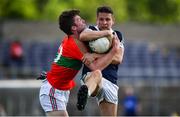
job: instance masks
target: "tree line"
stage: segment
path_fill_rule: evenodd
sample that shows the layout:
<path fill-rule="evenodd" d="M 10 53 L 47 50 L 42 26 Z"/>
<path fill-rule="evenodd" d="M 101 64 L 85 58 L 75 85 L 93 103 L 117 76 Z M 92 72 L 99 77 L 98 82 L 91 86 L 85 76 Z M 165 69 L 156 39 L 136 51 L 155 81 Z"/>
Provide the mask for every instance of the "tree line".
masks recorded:
<path fill-rule="evenodd" d="M 90 23 L 95 22 L 96 12 L 96 8 L 99 6 L 103 5 L 107 5 L 111 7 L 114 11 L 116 22 L 120 23 L 123 22 L 136 22 L 147 23 L 168 24 L 179 24 L 180 22 L 180 0 L 0 0 L 0 20 L 15 20 L 36 21 L 43 21 L 41 20 L 50 21 L 57 21 L 57 19 L 59 15 L 63 10 L 70 9 L 79 9 L 81 12 L 81 16 L 85 19 Z"/>

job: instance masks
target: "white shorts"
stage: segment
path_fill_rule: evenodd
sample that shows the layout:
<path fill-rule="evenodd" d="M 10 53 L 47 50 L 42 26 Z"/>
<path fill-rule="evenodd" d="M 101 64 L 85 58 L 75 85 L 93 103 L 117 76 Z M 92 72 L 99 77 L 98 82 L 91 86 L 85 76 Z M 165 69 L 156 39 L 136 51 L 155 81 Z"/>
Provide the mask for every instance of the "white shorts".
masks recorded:
<path fill-rule="evenodd" d="M 96 96 L 96 101 L 97 99 L 98 104 L 105 99 L 107 101 L 114 104 L 118 104 L 118 93 L 119 87 L 108 80 L 104 78 L 102 78 L 101 84 L 102 82 L 102 86 L 101 88 Z M 83 79 L 89 76 L 91 72 L 88 72 L 83 78 L 82 76 L 81 83 L 83 86 L 85 79 Z"/>
<path fill-rule="evenodd" d="M 63 91 L 65 90 L 60 90 L 53 88 L 47 80 L 44 80 L 40 89 L 39 97 L 40 103 L 45 112 L 53 111 L 62 110 L 66 110 L 66 108 L 68 101 L 70 92 L 69 90 Z"/>
<path fill-rule="evenodd" d="M 107 101 L 114 104 L 118 104 L 118 91 L 119 87 L 108 80 L 104 78 L 102 78 L 102 88 L 98 93 L 96 97 L 96 98 L 98 102 L 98 104 L 105 99 Z"/>

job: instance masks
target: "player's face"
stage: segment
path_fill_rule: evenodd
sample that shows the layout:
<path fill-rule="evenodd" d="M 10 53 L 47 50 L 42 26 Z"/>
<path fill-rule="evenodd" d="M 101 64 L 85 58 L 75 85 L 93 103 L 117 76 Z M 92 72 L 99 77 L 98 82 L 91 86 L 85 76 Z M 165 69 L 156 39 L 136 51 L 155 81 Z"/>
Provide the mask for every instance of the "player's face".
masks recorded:
<path fill-rule="evenodd" d="M 111 29 L 114 23 L 114 19 L 112 14 L 110 13 L 98 13 L 97 18 L 97 24 L 99 29 L 102 30 L 107 30 Z"/>
<path fill-rule="evenodd" d="M 79 33 L 83 31 L 86 27 L 86 25 L 85 20 L 80 17 L 81 16 L 76 15 L 74 18 L 74 23 L 76 27 L 77 32 Z"/>

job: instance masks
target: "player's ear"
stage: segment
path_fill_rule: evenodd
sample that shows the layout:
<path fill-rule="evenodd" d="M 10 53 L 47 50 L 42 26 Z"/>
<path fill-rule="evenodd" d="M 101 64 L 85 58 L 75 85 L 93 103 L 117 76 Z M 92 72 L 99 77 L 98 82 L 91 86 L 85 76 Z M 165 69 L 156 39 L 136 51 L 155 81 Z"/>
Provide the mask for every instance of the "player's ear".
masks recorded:
<path fill-rule="evenodd" d="M 77 30 L 77 27 L 76 26 L 72 26 L 71 29 L 73 31 Z"/>
<path fill-rule="evenodd" d="M 112 17 L 112 25 L 114 25 L 115 21 L 115 17 L 113 15 Z"/>

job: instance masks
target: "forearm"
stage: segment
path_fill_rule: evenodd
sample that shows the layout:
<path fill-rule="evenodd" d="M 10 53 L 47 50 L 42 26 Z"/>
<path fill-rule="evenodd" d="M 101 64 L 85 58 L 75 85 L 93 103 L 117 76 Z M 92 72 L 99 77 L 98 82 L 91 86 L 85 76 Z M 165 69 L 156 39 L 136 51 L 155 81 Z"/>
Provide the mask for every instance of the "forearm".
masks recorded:
<path fill-rule="evenodd" d="M 106 37 L 111 35 L 109 31 L 85 31 L 81 33 L 79 39 L 81 41 L 89 41 L 94 40 L 101 37 L 105 37 L 106 35 Z"/>
<path fill-rule="evenodd" d="M 104 54 L 88 53 L 89 52 L 85 53 L 83 57 L 82 58 L 82 62 L 87 66 L 91 64 L 91 63 L 99 58 L 104 56 Z"/>
<path fill-rule="evenodd" d="M 123 60 L 124 52 L 124 48 L 119 48 L 117 52 L 113 57 L 112 59 L 112 63 L 110 64 L 121 64 Z"/>
<path fill-rule="evenodd" d="M 101 57 L 105 56 L 105 54 L 102 54 L 92 53 L 95 58 L 97 59 Z"/>
<path fill-rule="evenodd" d="M 88 66 L 91 70 L 98 70 L 96 69 L 102 70 L 108 66 L 112 61 L 112 56 L 114 56 L 114 54 L 113 53 L 109 53 L 107 54 L 102 56 L 96 60 Z"/>
<path fill-rule="evenodd" d="M 116 64 L 114 65 L 119 64 L 121 64 L 123 59 L 122 55 L 121 57 L 115 56 L 114 56 L 112 60 L 111 64 Z"/>

